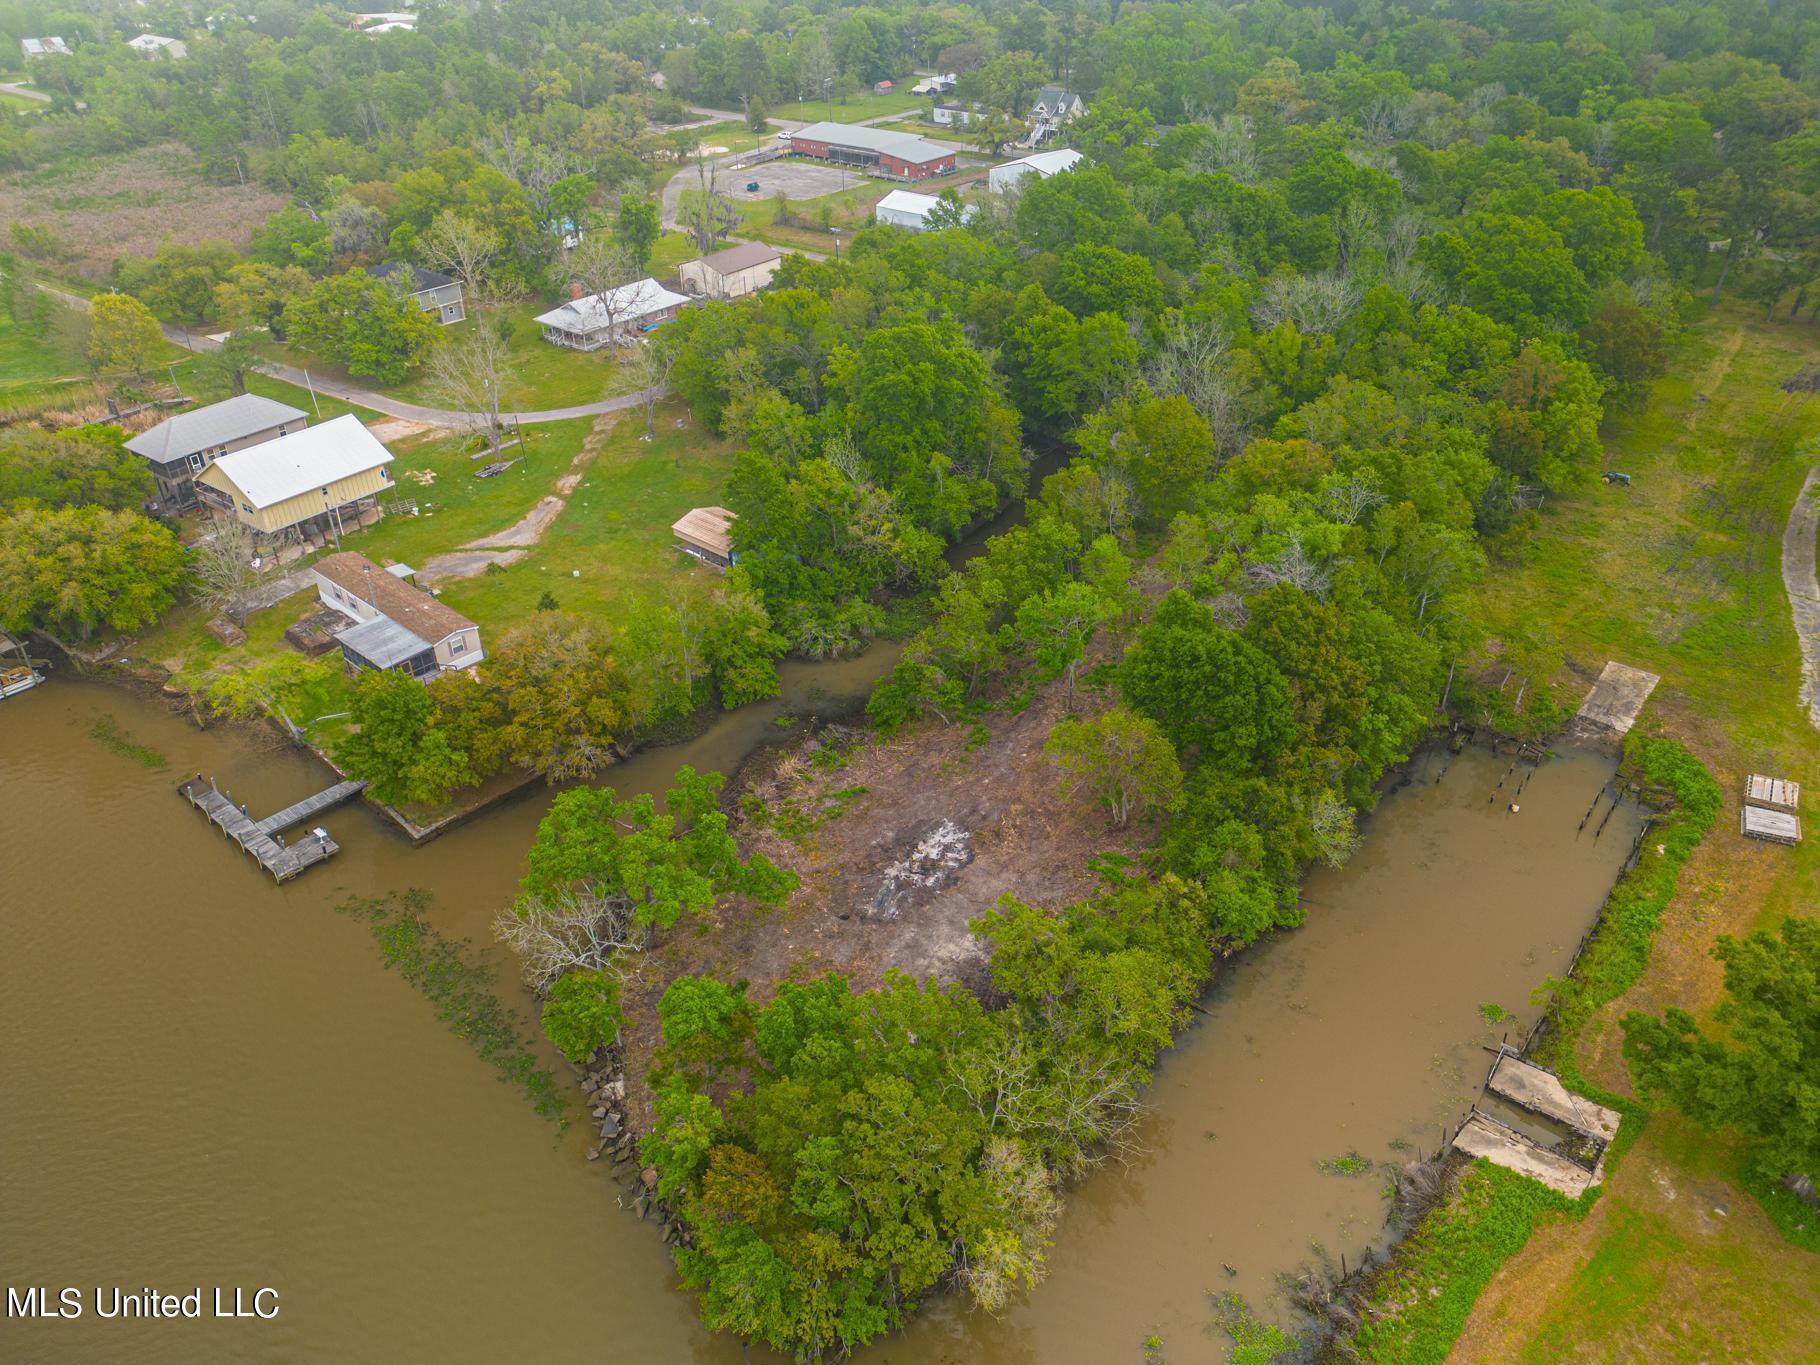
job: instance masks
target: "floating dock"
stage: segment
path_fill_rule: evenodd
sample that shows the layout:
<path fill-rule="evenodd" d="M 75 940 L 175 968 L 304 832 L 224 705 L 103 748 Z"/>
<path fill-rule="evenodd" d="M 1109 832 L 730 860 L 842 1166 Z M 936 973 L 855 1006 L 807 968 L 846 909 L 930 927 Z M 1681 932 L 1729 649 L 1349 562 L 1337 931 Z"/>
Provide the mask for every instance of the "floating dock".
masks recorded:
<path fill-rule="evenodd" d="M 1745 836 L 1787 845 L 1799 844 L 1802 838 L 1799 816 L 1786 812 L 1748 804 L 1740 809 L 1740 832 Z"/>
<path fill-rule="evenodd" d="M 286 843 L 283 833 L 360 794 L 367 785 L 364 781 L 346 781 L 330 786 L 262 820 L 254 820 L 213 782 L 198 775 L 178 785 L 177 791 L 281 883 L 339 852 L 339 845 L 324 832 L 311 833 L 295 843 Z"/>

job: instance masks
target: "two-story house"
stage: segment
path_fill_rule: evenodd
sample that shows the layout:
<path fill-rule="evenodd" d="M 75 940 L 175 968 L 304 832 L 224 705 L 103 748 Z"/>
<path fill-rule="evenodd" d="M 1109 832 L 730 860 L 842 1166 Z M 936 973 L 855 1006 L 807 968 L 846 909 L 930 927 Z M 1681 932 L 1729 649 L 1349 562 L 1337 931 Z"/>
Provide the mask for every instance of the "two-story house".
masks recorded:
<path fill-rule="evenodd" d="M 401 262 L 388 262 L 368 269 L 368 273 L 379 279 L 396 284 L 423 312 L 434 314 L 441 324 L 448 325 L 462 321 L 466 315 L 461 281 L 444 273 Z"/>
<path fill-rule="evenodd" d="M 253 394 L 245 394 L 176 415 L 124 442 L 127 449 L 148 459 L 157 488 L 157 511 L 185 512 L 197 506 L 198 500 L 194 478 L 219 457 L 305 429 L 308 415 L 295 407 Z"/>

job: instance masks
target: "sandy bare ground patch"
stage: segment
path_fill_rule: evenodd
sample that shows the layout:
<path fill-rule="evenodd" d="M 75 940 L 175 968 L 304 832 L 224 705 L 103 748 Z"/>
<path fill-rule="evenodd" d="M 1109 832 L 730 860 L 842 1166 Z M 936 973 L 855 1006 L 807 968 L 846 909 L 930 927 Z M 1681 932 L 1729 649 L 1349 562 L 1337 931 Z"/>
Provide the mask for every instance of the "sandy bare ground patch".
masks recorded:
<path fill-rule="evenodd" d="M 1816 728 L 1820 728 L 1820 580 L 1816 576 L 1816 523 L 1820 518 L 1820 467 L 1810 470 L 1788 518 L 1782 544 L 1781 569 L 1799 642 L 1802 664 L 1799 698 Z"/>
<path fill-rule="evenodd" d="M 435 555 L 428 558 L 416 576 L 421 586 L 430 587 L 449 581 L 480 576 L 490 564 L 510 565 L 524 558 L 529 551 L 522 549 L 499 551 L 477 551 L 465 550 Z"/>
<path fill-rule="evenodd" d="M 428 586 L 447 581 L 478 576 L 491 564 L 509 565 L 523 559 L 531 546 L 535 546 L 566 505 L 569 496 L 578 488 L 586 466 L 599 453 L 619 414 L 611 413 L 598 417 L 566 473 L 555 482 L 556 493 L 543 496 L 519 521 L 499 532 L 464 544 L 458 551 L 429 556 L 419 574 L 419 580 Z"/>
<path fill-rule="evenodd" d="M 925 728 L 905 738 L 864 744 L 842 767 L 823 773 L 798 749 L 747 790 L 769 806 L 810 813 L 843 804 L 834 795 L 864 787 L 818 828 L 792 841 L 773 824 L 736 823 L 742 845 L 798 873 L 803 883 L 784 908 L 759 913 L 741 902 L 724 902 L 703 919 L 699 931 L 673 930 L 654 953 L 632 961 L 624 995 L 630 1022 L 624 1034 L 635 1123 L 649 1120 L 642 1080 L 658 1038 L 655 1003 L 668 981 L 681 974 L 709 973 L 748 980 L 752 999 L 768 1000 L 779 982 L 842 972 L 858 990 L 877 985 L 887 970 L 964 985 L 978 993 L 989 992 L 988 955 L 969 927 L 1008 893 L 1052 909 L 1084 897 L 1096 886 L 1087 861 L 1099 851 L 1133 852 L 1143 833 L 1109 830 L 1103 813 L 1084 796 L 1064 797 L 1043 743 L 1066 707 L 1059 683 L 1017 715 L 992 717 L 990 741 L 971 750 L 966 726 Z"/>
<path fill-rule="evenodd" d="M 520 520 L 501 532 L 466 543 L 464 549 L 501 549 L 533 546 L 540 540 L 544 532 L 566 505 L 566 496 L 546 495 Z"/>
<path fill-rule="evenodd" d="M 193 245 L 216 240 L 243 251 L 253 230 L 286 204 L 286 197 L 256 185 L 213 185 L 202 180 L 195 155 L 174 142 L 85 161 L 75 168 L 18 172 L 0 180 L 0 222 L 43 227 L 54 233 L 70 255 L 62 266 L 92 280 L 106 280 L 117 256 L 151 256 L 165 243 Z"/>
<path fill-rule="evenodd" d="M 405 440 L 437 429 L 423 423 L 401 418 L 389 418 L 382 421 L 369 424 L 368 430 L 375 438 L 384 443 Z"/>

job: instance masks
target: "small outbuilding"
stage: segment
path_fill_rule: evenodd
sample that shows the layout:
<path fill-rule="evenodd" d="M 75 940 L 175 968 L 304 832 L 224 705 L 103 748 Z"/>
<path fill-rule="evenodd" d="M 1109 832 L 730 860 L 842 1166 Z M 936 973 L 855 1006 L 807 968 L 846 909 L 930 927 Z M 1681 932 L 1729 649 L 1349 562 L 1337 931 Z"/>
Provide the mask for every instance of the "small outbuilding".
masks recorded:
<path fill-rule="evenodd" d="M 753 293 L 770 283 L 782 259 L 782 253 L 778 248 L 757 242 L 747 242 L 683 263 L 678 269 L 679 285 L 688 294 L 710 299 L 730 299 Z"/>
<path fill-rule="evenodd" d="M 736 515 L 721 506 L 693 508 L 673 524 L 672 529 L 679 547 L 684 551 L 720 569 L 728 568 L 735 560 L 730 533 Z"/>
<path fill-rule="evenodd" d="M 1073 149 L 1057 149 L 1038 153 L 991 168 L 988 174 L 988 184 L 991 191 L 1002 193 L 1013 189 L 1032 174 L 1043 179 L 1072 169 L 1084 159 L 1082 153 Z"/>
<path fill-rule="evenodd" d="M 71 50 L 63 38 L 59 36 L 21 38 L 21 53 L 26 60 L 54 56 L 71 56 Z"/>
<path fill-rule="evenodd" d="M 941 203 L 940 197 L 903 190 L 893 190 L 882 198 L 875 207 L 874 216 L 877 223 L 901 227 L 918 232 L 931 230 L 930 215 Z M 976 205 L 962 205 L 961 219 L 964 223 L 978 212 Z"/>

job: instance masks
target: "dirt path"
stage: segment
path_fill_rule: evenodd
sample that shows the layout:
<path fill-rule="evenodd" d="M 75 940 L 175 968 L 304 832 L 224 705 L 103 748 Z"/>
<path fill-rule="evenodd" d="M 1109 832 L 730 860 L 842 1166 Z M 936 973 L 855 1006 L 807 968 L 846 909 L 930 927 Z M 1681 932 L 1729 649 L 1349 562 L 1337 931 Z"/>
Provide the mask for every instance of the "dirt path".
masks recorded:
<path fill-rule="evenodd" d="M 1820 465 L 1810 470 L 1793 507 L 1783 536 L 1781 568 L 1799 642 L 1803 666 L 1798 697 L 1816 728 L 1820 728 L 1820 580 L 1816 573 L 1816 524 L 1820 517 Z"/>
<path fill-rule="evenodd" d="M 481 575 L 490 564 L 510 565 L 524 558 L 558 517 L 581 480 L 586 467 L 600 451 L 617 421 L 618 412 L 603 413 L 595 422 L 577 454 L 572 459 L 569 471 L 556 480 L 554 494 L 545 495 L 518 521 L 500 531 L 463 544 L 458 550 L 429 557 L 417 575 L 424 586 Z"/>

